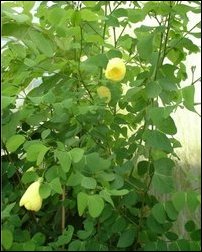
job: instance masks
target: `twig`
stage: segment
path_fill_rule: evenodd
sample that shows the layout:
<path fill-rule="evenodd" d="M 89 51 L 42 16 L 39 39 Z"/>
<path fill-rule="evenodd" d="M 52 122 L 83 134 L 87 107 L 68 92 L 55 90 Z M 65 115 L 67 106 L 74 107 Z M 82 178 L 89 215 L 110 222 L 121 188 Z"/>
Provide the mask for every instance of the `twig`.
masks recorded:
<path fill-rule="evenodd" d="M 106 26 L 106 22 L 105 20 L 103 31 L 103 36 L 102 34 L 103 41 L 105 38 L 106 28 L 107 24 Z M 105 2 L 105 11 L 104 14 L 106 18 L 107 12 L 107 2 Z M 102 69 L 101 67 L 100 71 L 100 75 L 99 80 L 103 79 L 102 78 L 103 67 Z M 104 51 L 104 45 L 102 45 L 101 52 L 103 55 Z"/>
<path fill-rule="evenodd" d="M 183 37 L 178 40 L 172 47 L 168 48 L 167 52 L 166 50 L 165 57 L 168 53 L 169 52 L 179 44 L 188 34 L 200 24 L 200 22 L 197 23 L 197 24 L 193 26 L 190 30 L 185 33 Z"/>

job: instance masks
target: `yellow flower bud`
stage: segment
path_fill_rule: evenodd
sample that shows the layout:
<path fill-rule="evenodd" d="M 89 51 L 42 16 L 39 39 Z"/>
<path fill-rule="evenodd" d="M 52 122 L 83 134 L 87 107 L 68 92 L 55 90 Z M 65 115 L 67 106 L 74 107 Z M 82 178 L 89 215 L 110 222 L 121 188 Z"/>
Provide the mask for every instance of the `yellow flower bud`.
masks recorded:
<path fill-rule="evenodd" d="M 23 195 L 21 199 L 19 204 L 20 206 L 24 206 L 27 210 L 35 211 L 39 211 L 42 205 L 42 199 L 39 193 L 40 181 L 35 181 L 37 182 L 32 183 L 27 189 Z"/>
<path fill-rule="evenodd" d="M 97 88 L 97 93 L 100 98 L 105 98 L 105 102 L 107 103 L 110 102 L 111 98 L 111 93 L 109 89 L 110 88 L 108 88 L 104 86 L 101 86 Z"/>
<path fill-rule="evenodd" d="M 126 72 L 126 68 L 124 63 L 122 59 L 118 58 L 113 58 L 109 60 L 105 73 L 105 77 L 110 80 L 115 81 L 121 81 L 124 77 Z"/>

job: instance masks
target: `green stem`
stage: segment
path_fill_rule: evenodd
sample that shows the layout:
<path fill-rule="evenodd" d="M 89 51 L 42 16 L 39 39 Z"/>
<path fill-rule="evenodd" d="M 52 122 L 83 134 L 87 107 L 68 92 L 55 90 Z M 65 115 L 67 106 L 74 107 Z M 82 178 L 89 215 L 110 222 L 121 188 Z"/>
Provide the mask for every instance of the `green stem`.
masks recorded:
<path fill-rule="evenodd" d="M 105 21 L 104 24 L 103 33 L 102 37 L 104 42 L 106 30 L 107 25 Z M 101 80 L 102 79 L 103 69 L 102 67 L 100 70 L 100 75 L 99 80 Z M 104 14 L 106 18 L 107 12 L 107 1 L 105 4 L 105 11 Z M 102 55 L 104 52 L 104 45 L 102 45 L 101 52 Z"/>

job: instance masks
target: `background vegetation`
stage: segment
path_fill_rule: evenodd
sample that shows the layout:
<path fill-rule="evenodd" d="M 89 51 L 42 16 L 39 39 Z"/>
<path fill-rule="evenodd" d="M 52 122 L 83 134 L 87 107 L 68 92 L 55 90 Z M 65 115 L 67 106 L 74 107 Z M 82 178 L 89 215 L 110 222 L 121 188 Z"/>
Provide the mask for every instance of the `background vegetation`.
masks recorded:
<path fill-rule="evenodd" d="M 2 198 L 2 242 L 3 250 L 26 251 L 47 251 L 62 250 L 71 251 L 114 250 L 195 251 L 200 250 L 200 224 L 192 218 L 200 204 L 200 195 L 198 191 L 179 188 L 175 185 L 173 171 L 179 158 L 175 149 L 182 146 L 176 137 L 177 130 L 173 115 L 180 107 L 196 113 L 194 99 L 195 85 L 198 81 L 193 72 L 191 83 L 187 82 L 185 87 L 180 84 L 188 78 L 185 62 L 187 55 L 199 52 L 199 47 L 193 43 L 190 37 L 200 38 L 200 22 L 189 28 L 188 12 L 200 15 L 200 1 L 185 2 L 175 1 L 152 1 L 146 2 L 130 1 L 129 7 L 127 1 L 71 1 L 41 1 L 35 11 L 35 20 L 31 11 L 35 5 L 35 1 L 14 1 L 2 3 L 2 35 L 6 42 L 2 49 L 2 185 L 3 189 Z M 39 192 L 43 200 L 41 211 L 33 212 L 19 206 L 20 199 L 30 184 L 43 177 Z M 121 82 L 107 80 L 104 73 L 109 60 L 116 57 L 124 59 L 127 74 Z M 107 86 L 111 93 L 111 100 L 108 104 L 98 96 L 96 89 L 101 86 Z M 182 232 L 174 227 L 181 213 L 188 210 L 187 219 L 181 219 Z M 140 25 L 147 17 L 156 21 L 156 25 Z M 131 34 L 124 33 L 127 27 L 139 23 Z M 112 32 L 113 40 L 108 40 Z M 37 79 L 38 85 L 32 85 Z"/>

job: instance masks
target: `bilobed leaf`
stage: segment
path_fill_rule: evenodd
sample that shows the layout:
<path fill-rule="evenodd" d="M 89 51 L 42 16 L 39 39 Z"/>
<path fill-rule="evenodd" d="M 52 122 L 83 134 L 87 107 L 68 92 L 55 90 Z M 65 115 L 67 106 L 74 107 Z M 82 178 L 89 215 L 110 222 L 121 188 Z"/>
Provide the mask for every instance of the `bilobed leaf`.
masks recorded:
<path fill-rule="evenodd" d="M 49 197 L 51 193 L 51 189 L 48 183 L 44 183 L 46 184 L 41 184 L 39 189 L 39 193 L 42 198 L 45 199 Z"/>
<path fill-rule="evenodd" d="M 78 163 L 82 158 L 84 153 L 84 150 L 80 148 L 73 148 L 73 149 L 69 151 L 71 152 L 69 152 L 71 156 L 72 160 L 74 163 Z"/>
<path fill-rule="evenodd" d="M 172 152 L 172 147 L 170 142 L 166 135 L 164 134 L 159 131 L 155 130 L 146 130 L 143 134 L 143 138 L 149 146 L 155 148 L 163 150 L 169 153 Z"/>
<path fill-rule="evenodd" d="M 5 95 L 1 96 L 2 100 L 2 109 L 4 109 L 9 106 L 9 105 L 14 103 L 15 99 L 15 97 L 3 96 Z"/>
<path fill-rule="evenodd" d="M 193 191 L 189 191 L 191 192 L 187 192 L 187 198 L 186 196 L 187 201 L 187 205 L 190 211 L 193 212 L 195 211 L 200 204 L 200 199 L 199 201 L 198 196 L 200 196 L 197 192 Z"/>
<path fill-rule="evenodd" d="M 123 8 L 119 8 L 117 9 L 113 12 L 113 16 L 118 17 L 116 18 L 123 17 L 128 17 L 128 10 Z"/>
<path fill-rule="evenodd" d="M 49 185 L 50 185 L 51 188 L 57 193 L 62 194 L 63 190 L 62 192 L 62 188 L 61 183 L 59 178 L 56 178 L 52 180 Z"/>
<path fill-rule="evenodd" d="M 70 153 L 69 153 L 65 151 L 61 151 L 57 150 L 56 149 L 55 154 L 58 159 L 61 166 L 64 171 L 64 172 L 68 172 L 71 166 L 71 158 Z"/>
<path fill-rule="evenodd" d="M 99 195 L 91 195 L 89 196 L 88 197 L 88 207 L 89 213 L 93 218 L 97 218 L 101 213 L 104 207 L 104 202 L 101 196 Z"/>
<path fill-rule="evenodd" d="M 21 179 L 22 183 L 26 184 L 29 183 L 36 181 L 38 178 L 38 176 L 36 172 L 32 171 L 28 171 L 24 173 Z"/>
<path fill-rule="evenodd" d="M 154 205 L 151 212 L 152 212 L 152 214 L 157 221 L 162 224 L 164 224 L 166 220 L 166 214 L 163 204 L 159 203 L 155 204 L 157 205 Z"/>
<path fill-rule="evenodd" d="M 86 156 L 86 164 L 88 168 L 89 171 L 93 173 L 95 173 L 99 171 L 108 169 L 110 167 L 111 163 L 111 161 L 110 160 L 106 160 L 100 157 L 98 153 L 95 152 L 87 155 Z"/>
<path fill-rule="evenodd" d="M 67 185 L 70 186 L 75 186 L 81 184 L 82 178 L 83 180 L 83 175 L 81 173 L 77 172 L 76 173 L 72 172 L 67 181 Z"/>
<path fill-rule="evenodd" d="M 41 135 L 42 139 L 45 139 L 51 132 L 51 130 L 49 129 L 45 129 L 47 130 L 42 131 Z"/>
<path fill-rule="evenodd" d="M 43 149 L 42 147 L 38 155 L 36 164 L 39 166 L 42 162 L 44 158 L 45 155 L 50 148 L 50 147 L 43 146 Z"/>
<path fill-rule="evenodd" d="M 77 204 L 79 216 L 82 216 L 84 212 L 84 211 L 86 208 L 88 204 L 88 196 L 87 194 L 83 192 L 79 192 L 77 196 Z"/>
<path fill-rule="evenodd" d="M 43 53 L 48 57 L 52 57 L 54 55 L 54 51 L 50 40 L 47 38 L 41 33 L 37 31 L 32 30 L 30 31 L 29 32 L 30 38 L 31 38 L 33 42 L 42 53 Z"/>
<path fill-rule="evenodd" d="M 47 17 L 49 22 L 54 25 L 58 26 L 62 24 L 64 22 L 65 18 L 65 17 L 67 14 L 65 10 L 66 9 L 58 8 L 54 8 L 50 10 L 49 10 L 47 14 L 48 14 Z"/>
<path fill-rule="evenodd" d="M 25 137 L 22 135 L 14 135 L 12 136 L 8 139 L 6 143 L 6 147 L 9 152 L 13 152 L 17 150 L 21 144 L 23 144 L 25 141 Z"/>
<path fill-rule="evenodd" d="M 184 106 L 189 110 L 195 112 L 194 103 L 194 99 L 195 89 L 194 85 L 190 85 L 192 86 L 188 86 L 182 89 L 182 93 L 184 101 L 183 102 Z"/>
<path fill-rule="evenodd" d="M 59 236 L 57 241 L 56 242 L 57 246 L 61 246 L 67 244 L 71 241 L 73 235 L 74 229 L 75 228 L 71 225 L 68 225 L 68 229 L 63 231 L 63 234 Z"/>
<path fill-rule="evenodd" d="M 173 194 L 172 198 L 172 202 L 175 208 L 178 212 L 182 210 L 184 208 L 186 201 L 186 193 L 184 192 L 177 192 Z"/>
<path fill-rule="evenodd" d="M 125 248 L 131 246 L 133 243 L 135 239 L 136 233 L 136 232 L 135 228 L 131 228 L 123 232 L 119 238 L 117 245 L 117 247 L 121 248 Z"/>
<path fill-rule="evenodd" d="M 2 214 L 2 220 L 5 218 L 10 217 L 10 213 L 14 206 L 15 206 L 16 202 L 9 204 L 4 208 L 6 209 L 3 209 Z"/>
<path fill-rule="evenodd" d="M 126 189 L 118 190 L 114 189 L 110 190 L 111 189 L 107 189 L 107 192 L 111 195 L 116 196 L 120 196 L 128 194 L 130 192 Z"/>
<path fill-rule="evenodd" d="M 153 82 L 148 83 L 145 89 L 146 94 L 148 98 L 154 98 L 158 97 L 162 90 L 162 89 L 158 82 L 157 81 L 153 81 Z"/>
<path fill-rule="evenodd" d="M 99 20 L 99 16 L 90 10 L 88 9 L 81 9 L 80 14 L 81 14 L 81 18 L 85 21 L 95 21 Z"/>
<path fill-rule="evenodd" d="M 144 20 L 145 16 L 145 13 L 140 9 L 128 9 L 128 18 L 130 22 L 135 23 L 140 22 L 140 21 Z"/>
<path fill-rule="evenodd" d="M 90 177 L 83 177 L 83 179 L 81 181 L 81 186 L 87 189 L 95 189 L 97 184 L 96 180 L 94 178 Z"/>
<path fill-rule="evenodd" d="M 164 207 L 168 217 L 173 221 L 174 221 L 176 220 L 178 216 L 178 212 L 175 208 L 172 202 L 173 201 L 166 201 L 164 205 Z"/>
<path fill-rule="evenodd" d="M 101 190 L 103 191 L 100 191 L 99 195 L 106 201 L 112 205 L 114 208 L 114 204 L 112 199 L 110 195 L 106 190 Z"/>
<path fill-rule="evenodd" d="M 155 161 L 154 163 L 154 167 L 155 169 L 153 178 L 152 183 L 153 188 L 159 192 L 164 193 L 168 193 L 173 191 L 174 189 L 172 171 L 175 164 L 174 163 L 171 159 L 167 158 L 162 158 L 160 159 Z"/>
<path fill-rule="evenodd" d="M 142 60 L 146 60 L 150 59 L 153 49 L 153 35 L 151 34 L 147 34 L 149 35 L 145 35 L 139 38 L 138 41 L 137 46 L 137 50 L 139 54 L 140 58 L 144 59 Z"/>

